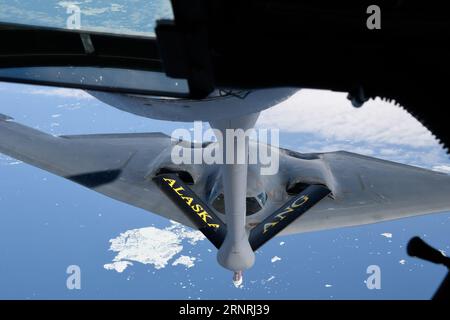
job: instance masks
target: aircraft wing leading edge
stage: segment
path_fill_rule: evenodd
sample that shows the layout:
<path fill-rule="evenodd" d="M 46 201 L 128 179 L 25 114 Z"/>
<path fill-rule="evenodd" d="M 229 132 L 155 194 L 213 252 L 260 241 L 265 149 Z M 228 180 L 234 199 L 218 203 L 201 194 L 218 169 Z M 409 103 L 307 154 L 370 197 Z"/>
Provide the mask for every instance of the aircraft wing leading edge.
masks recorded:
<path fill-rule="evenodd" d="M 320 153 L 308 157 L 294 156 L 280 152 L 280 168 L 281 174 L 264 178 L 263 184 L 268 194 L 274 191 L 285 192 L 289 181 L 304 181 L 325 186 L 331 191 L 330 196 L 323 199 L 279 232 L 280 235 L 360 225 L 450 210 L 450 175 L 347 152 Z M 75 182 L 112 198 L 197 229 L 197 225 L 163 192 L 153 180 L 161 164 L 169 164 L 171 150 L 176 141 L 161 133 L 97 134 L 56 137 L 17 123 L 10 118 L 0 114 L 0 152 Z M 193 174 L 195 183 L 190 187 L 209 206 L 208 198 L 211 190 L 210 180 L 217 178 L 217 167 L 205 165 L 190 165 L 179 168 Z M 287 201 L 288 197 L 279 202 L 273 201 L 269 198 L 265 206 L 256 214 L 246 217 L 249 228 L 262 222 Z M 226 222 L 226 216 L 216 212 L 219 218 Z"/>
<path fill-rule="evenodd" d="M 173 145 L 170 136 L 160 133 L 100 134 L 63 136 L 53 136 L 15 122 L 12 118 L 0 114 L 0 152 L 34 166 L 75 182 L 112 198 L 179 222 L 191 227 L 195 227 L 174 204 L 168 201 L 164 194 L 147 177 L 149 166 L 163 151 Z"/>

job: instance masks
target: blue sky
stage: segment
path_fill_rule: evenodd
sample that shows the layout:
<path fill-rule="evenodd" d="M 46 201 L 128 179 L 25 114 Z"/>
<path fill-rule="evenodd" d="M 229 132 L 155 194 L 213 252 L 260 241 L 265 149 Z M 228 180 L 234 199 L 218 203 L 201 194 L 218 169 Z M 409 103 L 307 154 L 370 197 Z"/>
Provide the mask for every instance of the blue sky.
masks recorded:
<path fill-rule="evenodd" d="M 374 299 L 425 299 L 430 297 L 446 273 L 446 269 L 406 256 L 405 245 L 412 236 L 419 235 L 444 252 L 450 252 L 448 234 L 450 213 L 442 213 L 364 226 L 279 237 L 271 241 L 258 252 L 256 266 L 245 273 L 245 287 L 236 290 L 231 283 L 229 273 L 216 263 L 215 250 L 207 241 L 195 239 L 195 234 L 155 215 L 110 199 L 68 181 L 0 154 L 0 298 L 56 298 L 207 299 L 347 299 L 351 298 Z M 342 93 L 305 90 L 261 115 L 258 126 L 276 126 L 281 129 L 280 146 L 304 152 L 341 149 L 448 172 L 450 167 L 447 155 L 430 133 L 402 109 L 381 100 L 372 101 L 360 109 L 353 109 Z M 17 121 L 52 134 L 63 134 L 160 131 L 170 134 L 176 127 L 191 128 L 190 124 L 155 121 L 124 113 L 98 101 L 81 91 L 34 86 L 0 83 L 0 112 L 13 117 Z M 137 257 L 121 272 L 105 268 L 116 256 L 129 254 L 131 240 L 136 242 Z M 365 284 L 367 267 L 372 264 L 379 265 L 382 273 L 381 290 L 368 290 Z M 66 268 L 73 263 L 81 267 L 81 290 L 68 290 L 66 286 Z M 169 257 L 160 254 L 170 250 L 176 253 Z M 117 251 L 110 250 L 112 244 Z"/>

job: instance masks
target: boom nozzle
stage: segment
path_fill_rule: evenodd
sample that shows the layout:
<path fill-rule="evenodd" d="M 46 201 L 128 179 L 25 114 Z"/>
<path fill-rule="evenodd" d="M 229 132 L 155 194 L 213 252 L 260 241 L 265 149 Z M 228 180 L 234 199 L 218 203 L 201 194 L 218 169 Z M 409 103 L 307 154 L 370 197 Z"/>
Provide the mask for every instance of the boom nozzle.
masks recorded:
<path fill-rule="evenodd" d="M 236 288 L 238 288 L 242 285 L 243 281 L 243 272 L 241 271 L 235 271 L 233 274 L 233 283 Z"/>

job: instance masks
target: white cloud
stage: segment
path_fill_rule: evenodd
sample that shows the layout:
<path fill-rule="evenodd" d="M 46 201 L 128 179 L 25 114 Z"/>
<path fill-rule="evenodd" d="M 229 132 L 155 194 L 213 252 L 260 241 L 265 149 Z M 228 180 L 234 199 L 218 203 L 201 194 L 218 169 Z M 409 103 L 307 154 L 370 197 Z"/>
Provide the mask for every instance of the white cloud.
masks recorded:
<path fill-rule="evenodd" d="M 328 288 L 332 287 L 332 285 L 330 284 L 325 284 L 325 287 Z"/>
<path fill-rule="evenodd" d="M 111 11 L 114 12 L 126 12 L 125 7 L 123 5 L 117 4 L 111 4 Z"/>
<path fill-rule="evenodd" d="M 432 167 L 432 170 L 441 172 L 446 173 L 450 173 L 450 166 L 446 165 L 437 165 Z"/>
<path fill-rule="evenodd" d="M 126 12 L 124 5 L 116 4 L 111 4 L 110 6 L 104 7 L 96 7 L 98 8 L 91 7 L 87 7 L 83 4 L 77 1 L 61 1 L 57 4 L 63 8 L 67 8 L 71 6 L 76 5 L 80 7 L 81 13 L 87 16 L 93 16 L 103 14 L 109 12 Z"/>
<path fill-rule="evenodd" d="M 93 16 L 102 14 L 107 12 L 111 9 L 108 7 L 104 7 L 100 8 L 81 8 L 82 15 L 83 14 L 89 16 Z"/>
<path fill-rule="evenodd" d="M 398 262 L 402 265 L 403 265 L 407 262 L 405 261 L 407 260 L 403 259 Z"/>
<path fill-rule="evenodd" d="M 72 5 L 76 5 L 80 8 L 81 14 L 81 29 L 89 31 L 124 34 L 135 35 L 144 35 L 149 36 L 154 35 L 154 28 L 147 25 L 161 18 L 169 18 L 171 15 L 171 9 L 170 2 L 163 2 L 164 6 L 158 5 L 156 8 L 140 7 L 136 10 L 132 7 L 114 3 L 107 6 L 94 7 L 86 4 L 91 1 L 83 3 L 76 1 L 61 1 L 57 4 L 64 9 Z M 102 19 L 91 19 L 99 16 Z M 126 26 L 123 23 L 124 18 Z M 126 16 L 122 14 L 127 13 Z"/>
<path fill-rule="evenodd" d="M 193 245 L 205 238 L 199 231 L 193 231 L 185 227 L 178 223 L 171 221 L 171 226 L 161 229 L 150 227 L 129 230 L 110 240 L 110 250 L 118 253 L 114 258 L 112 263 L 104 265 L 105 269 L 121 272 L 130 264 L 122 264 L 125 262 L 133 261 L 152 265 L 157 269 L 164 268 L 173 257 L 182 251 L 183 248 L 182 241 L 186 240 Z M 183 264 L 189 267 L 193 266 L 194 258 L 184 256 L 180 256 L 172 265 Z"/>
<path fill-rule="evenodd" d="M 181 265 L 183 265 L 187 267 L 188 268 L 190 268 L 194 266 L 194 263 L 196 259 L 195 257 L 185 256 L 186 255 L 182 255 L 176 259 L 172 264 L 172 266 Z"/>
<path fill-rule="evenodd" d="M 15 165 L 22 164 L 23 162 L 10 157 L 1 153 L 0 154 L 0 165 Z"/>
<path fill-rule="evenodd" d="M 380 99 L 370 100 L 362 108 L 354 108 L 346 98 L 346 93 L 341 93 L 319 90 L 307 90 L 303 89 L 290 98 L 276 106 L 262 112 L 257 125 L 264 127 L 275 127 L 288 132 L 298 132 L 319 134 L 325 138 L 343 141 L 347 140 L 364 142 L 397 144 L 418 147 L 437 145 L 437 141 L 430 132 L 405 110 L 393 104 Z"/>
<path fill-rule="evenodd" d="M 281 257 L 275 256 L 271 258 L 271 262 L 274 263 L 283 259 L 279 258 Z"/>
<path fill-rule="evenodd" d="M 379 235 L 386 237 L 387 238 L 392 238 L 393 234 L 392 236 L 392 233 L 388 233 L 386 232 Z"/>
<path fill-rule="evenodd" d="M 82 3 L 78 1 L 59 1 L 58 4 L 60 6 L 66 8 L 73 5 L 79 5 Z"/>
<path fill-rule="evenodd" d="M 31 89 L 27 91 L 26 92 L 31 94 L 51 96 L 68 98 L 83 99 L 94 99 L 93 97 L 84 91 L 76 89 L 60 88 L 45 88 L 43 89 Z"/>
<path fill-rule="evenodd" d="M 57 26 L 61 27 L 65 26 L 66 17 L 51 15 L 44 11 L 34 10 L 24 10 L 23 5 L 17 4 L 17 5 L 10 3 L 6 4 L 4 3 L 0 3 L 0 19 L 2 22 L 25 23 L 31 25 L 38 25 Z"/>

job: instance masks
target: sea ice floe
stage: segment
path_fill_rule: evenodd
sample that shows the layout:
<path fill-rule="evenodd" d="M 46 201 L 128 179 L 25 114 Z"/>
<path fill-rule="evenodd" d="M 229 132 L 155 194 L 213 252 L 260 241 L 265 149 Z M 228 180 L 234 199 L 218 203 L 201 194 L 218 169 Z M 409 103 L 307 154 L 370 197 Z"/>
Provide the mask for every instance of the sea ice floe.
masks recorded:
<path fill-rule="evenodd" d="M 178 223 L 171 221 L 171 225 L 163 229 L 152 227 L 148 227 L 129 230 L 110 240 L 110 250 L 117 253 L 112 262 L 103 266 L 108 270 L 115 270 L 122 273 L 132 262 L 136 262 L 153 265 L 154 269 L 160 269 L 166 267 L 170 260 L 183 250 L 183 241 L 187 241 L 189 244 L 194 245 L 199 241 L 206 239 L 201 232 L 189 229 Z M 183 264 L 189 268 L 193 266 L 196 258 L 182 255 L 171 264 L 174 265 Z"/>

